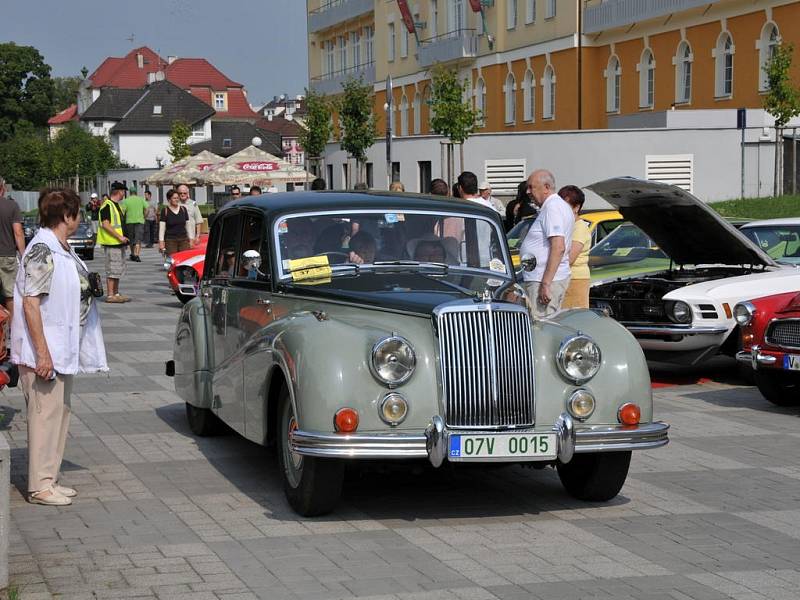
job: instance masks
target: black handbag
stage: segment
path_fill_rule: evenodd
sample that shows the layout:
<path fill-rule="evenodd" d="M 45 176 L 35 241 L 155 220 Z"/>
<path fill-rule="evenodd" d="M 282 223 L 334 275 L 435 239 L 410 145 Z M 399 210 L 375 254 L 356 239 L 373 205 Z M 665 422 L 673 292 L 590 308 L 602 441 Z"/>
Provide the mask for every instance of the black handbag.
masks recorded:
<path fill-rule="evenodd" d="M 88 272 L 88 278 L 89 288 L 93 297 L 102 297 L 104 293 L 101 276 L 96 272 Z"/>

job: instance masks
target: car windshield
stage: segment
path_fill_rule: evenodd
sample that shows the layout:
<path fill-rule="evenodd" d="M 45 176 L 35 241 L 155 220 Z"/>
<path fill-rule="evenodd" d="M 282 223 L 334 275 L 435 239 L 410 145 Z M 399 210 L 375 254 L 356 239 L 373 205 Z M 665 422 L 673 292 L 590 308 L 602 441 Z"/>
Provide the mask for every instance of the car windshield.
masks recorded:
<path fill-rule="evenodd" d="M 746 227 L 741 229 L 742 233 L 772 258 L 779 262 L 791 264 L 800 264 L 800 225 L 764 225 L 762 226 Z"/>
<path fill-rule="evenodd" d="M 670 268 L 670 258 L 640 229 L 631 223 L 626 223 L 619 226 L 591 249 L 589 253 L 589 264 L 592 274 L 592 279 L 605 279 L 611 277 Z"/>
<path fill-rule="evenodd" d="M 366 270 L 379 271 L 383 269 L 406 270 L 435 270 L 442 272 L 461 270 L 492 273 L 496 276 L 510 278 L 512 271 L 506 260 L 501 232 L 494 222 L 480 217 L 456 214 L 437 214 L 418 211 L 392 212 L 362 210 L 290 215 L 276 223 L 276 237 L 281 279 L 316 279 L 338 273 L 351 273 Z"/>

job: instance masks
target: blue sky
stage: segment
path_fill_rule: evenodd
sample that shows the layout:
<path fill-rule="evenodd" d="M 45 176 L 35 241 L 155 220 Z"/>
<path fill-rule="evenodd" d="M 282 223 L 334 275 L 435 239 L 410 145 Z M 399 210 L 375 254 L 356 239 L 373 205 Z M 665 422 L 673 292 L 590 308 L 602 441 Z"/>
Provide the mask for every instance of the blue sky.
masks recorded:
<path fill-rule="evenodd" d="M 78 75 L 84 65 L 92 72 L 106 56 L 122 56 L 135 47 L 147 45 L 164 57 L 169 55 L 206 58 L 232 79 L 245 85 L 251 104 L 258 104 L 282 93 L 299 94 L 307 85 L 306 4 L 303 0 L 104 0 L 2 0 L 2 16 L 0 20 L 0 41 L 35 46 L 43 55 L 55 76 Z M 127 40 L 133 34 L 134 42 Z"/>

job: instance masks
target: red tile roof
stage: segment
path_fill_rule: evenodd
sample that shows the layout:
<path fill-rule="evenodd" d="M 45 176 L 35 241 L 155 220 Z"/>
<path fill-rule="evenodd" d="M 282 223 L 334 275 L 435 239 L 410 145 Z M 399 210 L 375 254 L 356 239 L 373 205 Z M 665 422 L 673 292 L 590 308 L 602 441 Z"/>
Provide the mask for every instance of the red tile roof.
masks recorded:
<path fill-rule="evenodd" d="M 48 125 L 58 125 L 67 123 L 71 121 L 77 121 L 77 104 L 73 104 L 55 115 L 48 120 Z"/>
<path fill-rule="evenodd" d="M 244 87 L 239 83 L 235 82 L 226 76 L 204 58 L 178 58 L 165 68 L 166 79 L 185 89 L 195 86 L 211 87 L 216 90 L 224 90 L 230 87 Z"/>
<path fill-rule="evenodd" d="M 112 86 L 120 88 L 131 89 L 141 87 L 147 84 L 148 74 L 164 69 L 165 62 L 160 56 L 147 47 L 141 47 L 131 50 L 124 58 L 108 57 L 89 78 L 92 82 L 92 87 L 96 88 Z M 142 54 L 143 63 L 142 68 L 139 67 L 137 55 Z"/>
<path fill-rule="evenodd" d="M 298 137 L 301 127 L 295 120 L 287 120 L 281 115 L 273 118 L 271 121 L 265 118 L 261 118 L 256 124 L 258 128 L 277 133 L 284 137 Z"/>

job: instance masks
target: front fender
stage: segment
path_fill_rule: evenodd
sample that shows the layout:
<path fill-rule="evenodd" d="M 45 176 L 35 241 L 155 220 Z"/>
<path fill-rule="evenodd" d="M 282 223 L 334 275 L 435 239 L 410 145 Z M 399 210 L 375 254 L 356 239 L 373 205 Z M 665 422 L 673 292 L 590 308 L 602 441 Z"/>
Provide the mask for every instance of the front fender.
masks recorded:
<path fill-rule="evenodd" d="M 311 313 L 300 314 L 284 321 L 273 342 L 276 358 L 285 366 L 281 369 L 289 375 L 299 425 L 304 430 L 333 431 L 334 413 L 343 406 L 358 409 L 360 418 L 359 431 L 385 431 L 390 428 L 378 416 L 378 404 L 391 389 L 377 381 L 371 374 L 368 361 L 372 347 L 381 339 L 396 332 L 406 338 L 413 347 L 417 358 L 417 368 L 409 381 L 395 390 L 405 396 L 410 406 L 408 417 L 397 429 L 424 429 L 433 414 L 437 415 L 440 385 L 437 378 L 436 357 L 430 320 L 416 316 L 392 314 L 388 320 L 386 313 L 342 309 L 337 313 L 334 308 L 321 321 Z"/>
<path fill-rule="evenodd" d="M 213 347 L 208 326 L 208 317 L 206 309 L 200 298 L 194 298 L 183 306 L 176 328 L 173 355 L 175 366 L 174 384 L 176 392 L 184 401 L 200 408 L 211 408 L 212 400 L 212 383 Z"/>
<path fill-rule="evenodd" d="M 640 406 L 642 423 L 652 422 L 653 416 L 652 388 L 646 361 L 639 343 L 623 326 L 613 319 L 589 310 L 571 310 L 560 313 L 550 320 L 533 321 L 536 378 L 537 420 L 554 421 L 560 413 L 565 411 L 568 399 L 572 392 L 581 388 L 589 390 L 595 397 L 597 402 L 595 412 L 583 423 L 587 425 L 618 424 L 617 413 L 619 406 L 627 402 L 634 402 Z M 594 378 L 582 385 L 577 385 L 565 379 L 558 369 L 556 356 L 563 339 L 578 332 L 591 336 L 600 347 L 602 360 L 600 369 Z M 560 402 L 546 402 L 549 395 L 560 398 Z"/>

